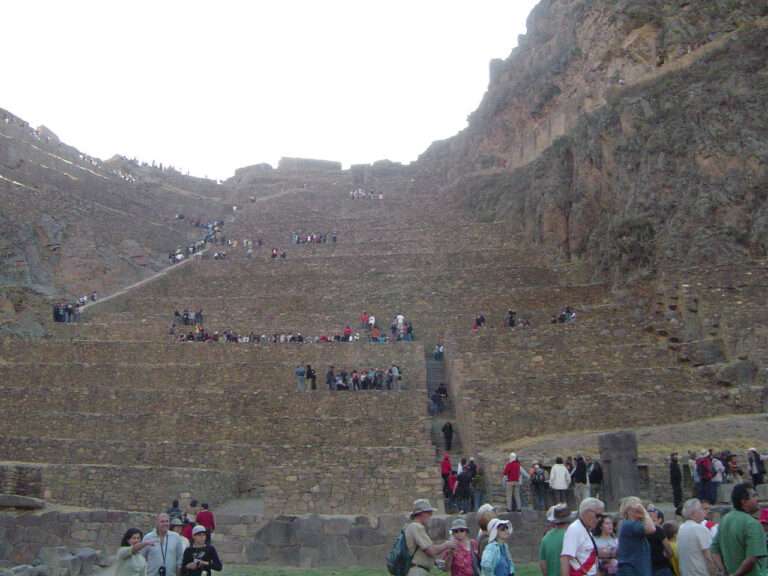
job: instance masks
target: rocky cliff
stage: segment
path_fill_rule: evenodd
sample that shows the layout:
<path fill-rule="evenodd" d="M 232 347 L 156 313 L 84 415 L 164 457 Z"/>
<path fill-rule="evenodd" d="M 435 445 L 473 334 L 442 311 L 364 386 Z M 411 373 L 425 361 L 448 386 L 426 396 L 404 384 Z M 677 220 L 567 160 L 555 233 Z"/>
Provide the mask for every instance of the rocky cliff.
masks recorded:
<path fill-rule="evenodd" d="M 768 97 L 767 5 L 752 2 L 624 1 L 542 1 L 529 16 L 527 34 L 506 61 L 492 61 L 489 88 L 478 110 L 470 116 L 468 128 L 452 139 L 436 143 L 419 159 L 423 171 L 439 178 L 457 201 L 484 219 L 510 219 L 532 241 L 558 246 L 564 259 L 588 259 L 599 273 L 624 279 L 633 271 L 650 272 L 679 265 L 728 260 L 737 256 L 764 257 L 766 249 L 764 198 L 768 184 L 768 129 L 763 113 Z"/>
<path fill-rule="evenodd" d="M 44 127 L 32 129 L 23 120 L 4 110 L 0 111 L 0 279 L 3 289 L 0 295 L 0 335 L 41 336 L 42 330 L 39 315 L 48 311 L 50 303 L 59 299 L 67 301 L 92 292 L 108 292 L 147 277 L 167 265 L 167 252 L 198 238 L 201 232 L 189 226 L 189 219 L 181 220 L 175 216 L 182 214 L 206 217 L 220 217 L 230 205 L 224 198 L 227 189 L 212 182 L 183 177 L 175 171 L 143 166 L 119 157 L 103 162 L 59 141 L 55 134 Z"/>

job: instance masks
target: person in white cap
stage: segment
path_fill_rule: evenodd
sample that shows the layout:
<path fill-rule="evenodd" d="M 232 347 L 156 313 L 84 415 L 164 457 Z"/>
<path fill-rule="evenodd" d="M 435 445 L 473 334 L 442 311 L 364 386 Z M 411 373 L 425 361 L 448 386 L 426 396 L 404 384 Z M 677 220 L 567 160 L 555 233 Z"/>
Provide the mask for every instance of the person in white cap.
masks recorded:
<path fill-rule="evenodd" d="M 198 525 L 193 528 L 192 533 L 193 541 L 191 546 L 185 550 L 183 555 L 181 576 L 201 576 L 204 570 L 210 576 L 211 570 L 220 571 L 222 568 L 222 563 L 218 556 L 216 549 L 210 544 L 205 544 L 207 535 L 205 526 Z"/>
<path fill-rule="evenodd" d="M 503 478 L 506 496 L 506 502 L 510 511 L 521 511 L 522 506 L 521 503 L 520 491 L 521 477 L 520 464 L 515 453 L 510 453 L 508 462 L 503 471 Z"/>
<path fill-rule="evenodd" d="M 434 564 L 434 558 L 447 550 L 456 548 L 458 544 L 455 539 L 450 539 L 440 545 L 434 544 L 428 533 L 426 528 L 431 520 L 432 514 L 436 509 L 432 508 L 428 499 L 416 499 L 413 504 L 413 509 L 410 515 L 411 522 L 406 526 L 405 531 L 406 544 L 410 555 L 412 555 L 411 565 L 407 576 L 423 576 L 428 574 Z"/>
<path fill-rule="evenodd" d="M 508 576 L 514 573 L 514 564 L 511 557 L 507 543 L 512 531 L 512 527 L 509 521 L 496 518 L 490 521 L 488 525 L 489 537 L 489 542 L 483 553 L 481 561 L 481 576 Z"/>

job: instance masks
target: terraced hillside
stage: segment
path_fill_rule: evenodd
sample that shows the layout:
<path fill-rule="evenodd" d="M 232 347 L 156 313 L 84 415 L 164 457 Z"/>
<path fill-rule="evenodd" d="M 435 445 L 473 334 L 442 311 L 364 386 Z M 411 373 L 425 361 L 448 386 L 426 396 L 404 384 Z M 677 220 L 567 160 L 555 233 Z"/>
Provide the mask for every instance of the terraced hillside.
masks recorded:
<path fill-rule="evenodd" d="M 225 223 L 225 235 L 240 245 L 226 248 L 228 259 L 193 259 L 138 287 L 86 307 L 83 324 L 46 324 L 53 337 L 44 341 L 6 343 L 0 350 L 1 393 L 16 409 L 0 422 L 0 452 L 5 490 L 42 496 L 54 502 L 90 506 L 156 509 L 172 499 L 192 495 L 218 504 L 244 496 L 261 500 L 267 513 L 345 513 L 402 511 L 414 496 L 441 499 L 427 404 L 425 352 L 445 341 L 447 378 L 464 454 L 492 453 L 495 446 L 515 438 L 591 429 L 596 405 L 627 427 L 698 420 L 701 406 L 718 399 L 712 413 L 720 415 L 759 411 L 762 391 L 762 335 L 741 327 L 765 277 L 765 267 L 755 262 L 751 281 L 733 289 L 724 285 L 734 270 L 686 270 L 691 278 L 706 278 L 707 285 L 670 283 L 666 289 L 638 284 L 631 298 L 591 279 L 591 271 L 579 263 L 562 264 L 551 251 L 526 244 L 505 225 L 474 222 L 443 202 L 439 195 L 413 182 L 405 168 L 400 175 L 370 179 L 374 198 L 349 199 L 351 180 L 347 171 L 321 174 L 292 172 L 282 184 L 274 173 L 262 187 L 257 179 L 236 187 L 237 219 Z M 273 343 L 178 342 L 169 332 L 175 310 L 204 310 L 205 326 L 210 333 L 337 335 L 348 325 L 363 338 L 359 342 Z M 325 390 L 324 370 L 387 368 L 394 363 L 403 371 L 403 391 L 370 390 L 351 392 Z M 362 311 L 376 316 L 384 334 L 397 313 L 415 326 L 416 342 L 370 343 L 358 322 Z M 293 369 L 310 363 L 318 371 L 318 390 L 297 392 Z M 291 233 L 328 234 L 327 243 L 294 245 Z M 529 328 L 500 326 L 509 307 L 533 325 Z M 567 325 L 549 322 L 567 304 L 576 308 L 576 322 Z M 488 320 L 486 327 L 472 331 L 473 318 L 482 312 Z M 248 258 L 242 240 L 263 239 Z M 270 259 L 271 247 L 286 251 L 286 258 Z M 723 319 L 712 322 L 714 306 Z M 738 289 L 740 300 L 727 297 Z"/>

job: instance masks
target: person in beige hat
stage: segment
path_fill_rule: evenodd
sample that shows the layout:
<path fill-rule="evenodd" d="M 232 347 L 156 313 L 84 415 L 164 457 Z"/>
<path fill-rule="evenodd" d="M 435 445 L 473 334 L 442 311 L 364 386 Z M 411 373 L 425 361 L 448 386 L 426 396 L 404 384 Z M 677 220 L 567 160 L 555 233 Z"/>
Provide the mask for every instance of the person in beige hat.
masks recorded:
<path fill-rule="evenodd" d="M 477 543 L 469 538 L 467 522 L 462 518 L 456 518 L 451 525 L 451 534 L 453 539 L 457 542 L 457 546 L 453 549 L 444 552 L 442 557 L 444 562 L 443 570 L 451 572 L 451 576 L 474 576 L 474 564 L 473 555 L 477 554 Z"/>
<path fill-rule="evenodd" d="M 561 554 L 565 532 L 575 515 L 571 513 L 566 503 L 561 503 L 551 507 L 547 511 L 547 520 L 553 527 L 544 536 L 540 544 L 539 556 L 540 562 L 540 569 L 542 573 L 547 576 L 560 576 L 561 568 Z"/>
<path fill-rule="evenodd" d="M 455 549 L 458 545 L 456 539 L 450 539 L 440 545 L 434 544 L 427 531 L 427 527 L 435 510 L 427 499 L 416 499 L 413 504 L 413 508 L 410 514 L 410 522 L 405 529 L 406 544 L 409 552 L 412 556 L 411 565 L 407 576 L 423 576 L 429 573 L 434 564 L 434 558 L 446 551 Z"/>

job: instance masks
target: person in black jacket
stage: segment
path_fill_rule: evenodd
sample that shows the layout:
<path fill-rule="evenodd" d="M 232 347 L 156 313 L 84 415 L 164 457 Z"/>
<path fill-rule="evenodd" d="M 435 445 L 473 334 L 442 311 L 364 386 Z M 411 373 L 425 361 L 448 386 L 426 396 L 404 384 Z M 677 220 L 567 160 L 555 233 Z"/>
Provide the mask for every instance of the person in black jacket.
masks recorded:
<path fill-rule="evenodd" d="M 670 454 L 669 472 L 670 476 L 670 483 L 672 487 L 673 495 L 673 502 L 677 513 L 680 513 L 682 502 L 682 490 L 681 486 L 682 482 L 682 475 L 678 459 L 678 452 L 674 452 Z"/>
<path fill-rule="evenodd" d="M 205 527 L 201 525 L 196 525 L 192 532 L 193 543 L 183 552 L 182 563 L 181 576 L 201 576 L 204 570 L 210 576 L 212 570 L 219 571 L 223 568 L 215 548 L 211 544 L 205 545 L 206 535 L 206 531 Z"/>

